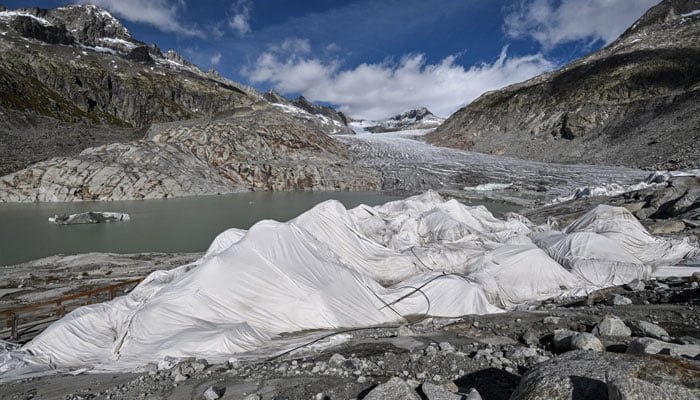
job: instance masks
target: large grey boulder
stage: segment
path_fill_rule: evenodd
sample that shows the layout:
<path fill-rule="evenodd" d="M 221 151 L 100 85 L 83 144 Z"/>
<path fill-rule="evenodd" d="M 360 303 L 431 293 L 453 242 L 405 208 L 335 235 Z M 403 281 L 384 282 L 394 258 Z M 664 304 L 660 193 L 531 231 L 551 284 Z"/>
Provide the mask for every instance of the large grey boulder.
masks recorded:
<path fill-rule="evenodd" d="M 669 338 L 670 336 L 667 331 L 658 325 L 648 322 L 640 320 L 626 320 L 625 323 L 631 330 L 633 336 L 642 337 L 649 337 L 663 340 Z"/>
<path fill-rule="evenodd" d="M 620 318 L 612 314 L 608 314 L 595 326 L 592 333 L 597 336 L 622 337 L 627 337 L 631 336 L 631 331 Z"/>
<path fill-rule="evenodd" d="M 584 332 L 578 332 L 567 330 L 556 330 L 554 334 L 553 341 L 555 347 L 558 351 L 562 352 L 574 350 L 586 350 L 603 351 L 604 347 L 600 340 L 595 335 Z"/>
<path fill-rule="evenodd" d="M 363 400 L 420 400 L 420 396 L 411 387 L 407 382 L 402 379 L 393 376 L 390 380 L 385 383 L 381 384 L 376 387 L 365 396 Z"/>
<path fill-rule="evenodd" d="M 669 343 L 651 338 L 645 337 L 633 340 L 629 345 L 626 352 L 632 354 L 666 354 L 676 356 L 684 356 L 692 358 L 700 356 L 700 345 L 688 344 L 680 345 L 682 344 Z"/>
<path fill-rule="evenodd" d="M 525 373 L 510 400 L 596 400 L 608 398 L 608 382 L 633 377 L 658 385 L 671 385 L 681 387 L 697 395 L 700 391 L 700 362 L 689 360 L 681 364 L 670 358 L 652 358 L 645 356 L 576 350 L 561 355 L 539 364 Z"/>
<path fill-rule="evenodd" d="M 571 337 L 571 350 L 583 350 L 604 351 L 604 347 L 600 340 L 594 335 L 589 333 L 583 332 L 579 332 Z"/>

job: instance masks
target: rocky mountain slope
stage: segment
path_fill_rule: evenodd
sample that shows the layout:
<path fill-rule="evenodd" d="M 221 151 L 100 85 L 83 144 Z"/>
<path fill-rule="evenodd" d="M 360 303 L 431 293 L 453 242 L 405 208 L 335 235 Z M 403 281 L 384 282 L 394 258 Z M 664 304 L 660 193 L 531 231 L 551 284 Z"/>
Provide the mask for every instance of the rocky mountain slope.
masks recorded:
<path fill-rule="evenodd" d="M 432 114 L 426 107 L 410 110 L 387 119 L 378 121 L 368 121 L 362 120 L 353 122 L 353 124 L 369 132 L 373 133 L 392 132 L 405 130 L 432 129 L 437 127 L 444 122 L 444 118 L 438 117 Z"/>
<path fill-rule="evenodd" d="M 126 143 L 116 143 L 87 149 L 74 157 L 56 157 L 0 178 L 0 202 L 110 200 L 143 199 L 225 193 L 246 190 L 380 190 L 382 179 L 378 172 L 353 165 L 353 161 L 348 149 L 343 144 L 266 103 L 257 103 L 252 106 L 235 109 L 212 118 L 152 125 L 143 140 Z"/>
<path fill-rule="evenodd" d="M 312 125 L 329 135 L 342 134 L 354 134 L 354 131 L 348 127 L 348 121 L 345 115 L 341 112 L 337 111 L 331 107 L 313 104 L 302 96 L 290 101 L 280 94 L 273 91 L 263 94 L 264 99 L 295 118 Z"/>
<path fill-rule="evenodd" d="M 36 8 L 15 10 L 0 9 L 0 131 L 0 175 L 15 170 L 52 155 L 72 155 L 89 146 L 136 138 L 144 135 L 141 129 L 153 123 L 189 119 L 212 115 L 235 107 L 249 105 L 260 97 L 254 90 L 227 80 L 212 72 L 206 74 L 173 51 L 163 53 L 154 45 L 149 47 L 132 37 L 126 28 L 106 11 L 94 6 L 68 6 L 49 10 Z"/>
<path fill-rule="evenodd" d="M 485 94 L 453 115 L 429 137 L 430 143 L 482 152 L 550 162 L 613 164 L 653 168 L 679 168 L 696 167 L 700 161 L 700 15 L 700 0 L 665 0 L 649 10 L 617 40 L 605 48 L 555 71 L 503 89 Z"/>

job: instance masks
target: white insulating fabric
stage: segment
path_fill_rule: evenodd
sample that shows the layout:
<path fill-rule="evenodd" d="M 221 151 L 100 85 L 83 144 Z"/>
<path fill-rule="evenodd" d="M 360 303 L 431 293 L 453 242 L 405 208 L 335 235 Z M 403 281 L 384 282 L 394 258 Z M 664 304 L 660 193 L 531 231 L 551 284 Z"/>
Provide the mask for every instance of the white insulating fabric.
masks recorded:
<path fill-rule="evenodd" d="M 650 265 L 646 264 L 628 252 L 622 244 L 603 235 L 593 232 L 574 232 L 567 234 L 552 231 L 531 234 L 532 241 L 549 254 L 549 256 L 568 270 L 592 286 L 605 287 L 623 284 L 634 279 L 646 280 L 650 278 L 652 270 Z"/>
<path fill-rule="evenodd" d="M 681 260 L 700 254 L 700 249 L 690 244 L 687 239 L 681 240 L 667 240 L 652 236 L 628 210 L 622 207 L 616 207 L 605 205 L 599 205 L 572 223 L 565 229 L 565 233 L 582 232 L 594 232 L 613 240 L 620 244 L 631 254 L 644 263 L 654 266 L 678 264 Z"/>
<path fill-rule="evenodd" d="M 375 207 L 361 206 L 348 211 L 337 201 L 324 202 L 289 222 L 261 221 L 247 231 L 232 229 L 220 234 L 200 261 L 171 270 L 153 272 L 129 294 L 108 302 L 76 309 L 19 350 L 0 354 L 0 378 L 48 367 L 94 367 L 98 369 L 129 369 L 165 358 L 194 356 L 215 361 L 267 346 L 282 333 L 318 329 L 335 329 L 401 322 L 422 315 L 447 317 L 498 312 L 514 305 L 555 296 L 577 288 L 615 284 L 648 275 L 655 254 L 667 263 L 698 251 L 686 243 L 652 238 L 641 226 L 628 221 L 624 209 L 598 207 L 562 232 L 548 232 L 546 227 L 529 228 L 517 218 L 506 221 L 495 218 L 485 207 L 469 207 L 431 192 Z"/>

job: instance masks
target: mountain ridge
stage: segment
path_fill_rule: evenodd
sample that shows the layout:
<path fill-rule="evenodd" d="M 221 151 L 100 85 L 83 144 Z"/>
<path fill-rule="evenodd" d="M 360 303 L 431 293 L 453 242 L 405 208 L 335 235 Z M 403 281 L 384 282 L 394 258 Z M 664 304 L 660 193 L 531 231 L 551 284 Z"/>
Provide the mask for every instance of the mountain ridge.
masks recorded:
<path fill-rule="evenodd" d="M 353 124 L 358 127 L 371 133 L 379 133 L 392 132 L 406 130 L 413 130 L 434 129 L 441 125 L 445 119 L 434 115 L 425 107 L 418 107 L 420 108 L 411 109 L 382 120 L 373 121 L 365 120 L 354 120 Z"/>
<path fill-rule="evenodd" d="M 559 69 L 502 89 L 486 93 L 470 104 L 454 113 L 445 123 L 427 138 L 432 144 L 548 162 L 609 164 L 668 169 L 696 167 L 700 158 L 699 137 L 695 133 L 700 126 L 700 50 L 697 38 L 700 34 L 700 16 L 682 16 L 700 7 L 700 0 L 665 0 L 648 11 L 616 40 L 603 49 L 575 61 Z"/>

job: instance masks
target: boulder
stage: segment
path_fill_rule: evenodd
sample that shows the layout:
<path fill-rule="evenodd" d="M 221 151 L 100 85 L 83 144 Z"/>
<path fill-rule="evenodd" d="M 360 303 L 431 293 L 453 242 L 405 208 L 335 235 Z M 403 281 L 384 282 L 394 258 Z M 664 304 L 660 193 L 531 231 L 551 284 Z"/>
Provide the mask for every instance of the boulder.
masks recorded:
<path fill-rule="evenodd" d="M 622 337 L 627 337 L 631 336 L 631 330 L 625 324 L 621 319 L 614 315 L 608 314 L 595 326 L 592 333 L 597 336 Z"/>
<path fill-rule="evenodd" d="M 675 356 L 683 356 L 693 358 L 700 356 L 700 345 L 690 344 L 680 344 L 670 343 L 651 338 L 646 337 L 635 339 L 630 343 L 626 351 L 628 354 L 665 354 Z"/>
<path fill-rule="evenodd" d="M 469 392 L 468 391 L 467 396 L 465 400 L 482 400 L 482 398 L 480 394 L 475 388 L 471 388 Z"/>
<path fill-rule="evenodd" d="M 385 383 L 379 385 L 370 391 L 364 398 L 364 400 L 421 400 L 420 396 L 415 392 L 407 382 L 402 379 L 395 377 L 393 377 Z"/>
<path fill-rule="evenodd" d="M 607 383 L 620 379 L 635 378 L 657 385 L 671 385 L 697 392 L 700 379 L 700 362 L 690 360 L 682 364 L 670 358 L 651 358 L 637 355 L 575 350 L 558 356 L 535 366 L 525 373 L 510 400 L 596 400 L 608 398 L 609 389 Z"/>
<path fill-rule="evenodd" d="M 608 400 L 657 400 L 666 399 L 670 400 L 679 399 L 687 399 L 691 400 L 699 398 L 692 391 L 682 386 L 669 384 L 656 384 L 632 377 L 626 377 L 613 380 L 607 383 L 608 395 Z"/>
<path fill-rule="evenodd" d="M 632 336 L 645 337 L 649 337 L 663 340 L 669 338 L 670 336 L 666 330 L 659 326 L 655 324 L 648 322 L 640 320 L 626 320 L 625 323 L 631 330 Z"/>
<path fill-rule="evenodd" d="M 606 300 L 606 305 L 613 306 L 621 306 L 628 305 L 632 304 L 632 300 L 624 296 L 617 294 L 611 294 Z"/>
<path fill-rule="evenodd" d="M 634 279 L 634 280 L 622 286 L 627 290 L 634 291 L 641 291 L 645 289 L 645 283 L 642 281 L 638 279 Z"/>
<path fill-rule="evenodd" d="M 600 340 L 595 335 L 584 332 L 576 332 L 568 330 L 557 330 L 554 334 L 553 342 L 557 351 L 564 352 L 574 350 L 586 350 L 603 351 L 604 347 Z"/>
<path fill-rule="evenodd" d="M 438 385 L 427 382 L 420 387 L 427 400 L 461 400 L 462 396 L 458 394 L 452 392 L 442 385 Z"/>
<path fill-rule="evenodd" d="M 600 340 L 594 335 L 589 333 L 584 332 L 580 332 L 573 335 L 570 339 L 571 350 L 583 350 L 604 351 L 604 347 Z"/>
<path fill-rule="evenodd" d="M 553 344 L 556 350 L 562 352 L 571 350 L 571 337 L 578 332 L 563 329 L 559 329 L 554 331 L 554 335 L 552 341 Z"/>
<path fill-rule="evenodd" d="M 204 392 L 203 397 L 207 400 L 218 400 L 224 395 L 226 388 L 215 386 L 211 386 Z"/>

